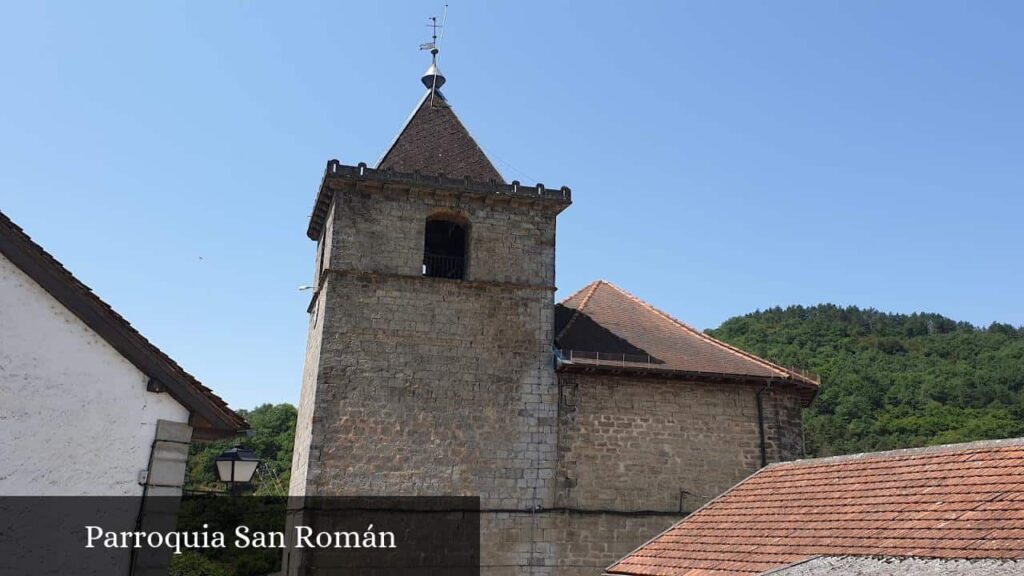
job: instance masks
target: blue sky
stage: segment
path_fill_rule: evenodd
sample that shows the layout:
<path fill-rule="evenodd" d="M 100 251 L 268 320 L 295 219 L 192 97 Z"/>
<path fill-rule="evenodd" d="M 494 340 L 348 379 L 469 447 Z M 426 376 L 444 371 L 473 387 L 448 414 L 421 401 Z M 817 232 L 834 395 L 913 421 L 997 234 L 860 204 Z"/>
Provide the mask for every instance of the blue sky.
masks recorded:
<path fill-rule="evenodd" d="M 713 327 L 734 315 L 776 305 L 834 302 L 901 312 L 932 311 L 970 322 L 1024 324 L 1022 218 L 1024 214 L 1024 41 L 1019 33 L 1024 4 L 1013 2 L 503 2 L 451 2 L 441 63 L 450 102 L 507 179 L 572 186 L 575 202 L 558 220 L 558 297 L 603 277 L 700 328 Z M 429 62 L 416 46 L 429 39 L 426 18 L 440 12 L 440 2 L 266 3 L 217 1 L 148 3 L 12 2 L 0 9 L 0 207 L 152 340 L 236 407 L 297 400 L 305 345 L 307 293 L 296 289 L 312 279 L 314 244 L 303 235 L 323 168 L 330 157 L 352 164 L 377 161 L 421 95 L 419 77 Z"/>

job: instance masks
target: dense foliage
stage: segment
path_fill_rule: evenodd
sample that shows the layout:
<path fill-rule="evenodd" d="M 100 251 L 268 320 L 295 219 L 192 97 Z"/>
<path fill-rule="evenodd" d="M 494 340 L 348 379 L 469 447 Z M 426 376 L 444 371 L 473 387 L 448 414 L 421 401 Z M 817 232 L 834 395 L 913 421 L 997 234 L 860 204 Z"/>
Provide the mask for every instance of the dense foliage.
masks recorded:
<path fill-rule="evenodd" d="M 902 315 L 826 304 L 810 307 L 774 308 L 731 319 L 707 333 L 781 364 L 800 367 L 820 374 L 824 386 L 810 409 L 803 414 L 808 455 L 817 456 L 1017 436 L 1024 436 L 1024 329 L 996 323 L 984 329 L 935 314 Z"/>
<path fill-rule="evenodd" d="M 189 496 L 182 504 L 178 529 L 182 531 L 199 531 L 204 522 L 210 525 L 246 525 L 253 528 L 284 530 L 284 498 L 288 489 L 297 413 L 295 406 L 283 403 L 278 405 L 264 404 L 252 410 L 238 410 L 252 427 L 248 437 L 210 442 L 193 442 L 190 449 L 185 488 Z M 211 549 L 199 552 L 191 551 L 173 557 L 168 576 L 261 576 L 279 569 L 281 551 L 276 549 L 254 550 L 240 550 L 230 547 L 223 550 Z M 224 497 L 225 486 L 217 480 L 215 458 L 225 450 L 239 443 L 254 451 L 262 462 L 243 505 L 238 499 Z"/>
<path fill-rule="evenodd" d="M 287 495 L 297 413 L 296 408 L 290 404 L 283 403 L 278 405 L 264 404 L 250 411 L 244 410 L 238 411 L 251 425 L 251 436 L 240 440 L 244 446 L 255 451 L 262 463 L 259 473 L 254 477 L 253 490 L 256 495 Z M 186 491 L 222 491 L 226 488 L 217 479 L 214 460 L 220 453 L 238 443 L 240 439 L 230 439 L 206 443 L 193 442 L 190 451 L 186 481 Z"/>
<path fill-rule="evenodd" d="M 197 532 L 220 531 L 226 534 L 223 547 L 216 546 L 195 550 L 188 550 L 172 556 L 168 576 L 264 576 L 279 571 L 283 552 L 279 547 L 235 547 L 234 526 L 244 526 L 250 529 L 249 534 L 279 532 L 285 532 L 287 516 L 287 499 L 279 496 L 255 496 L 227 497 L 221 494 L 191 494 L 185 496 L 178 511 L 176 530 L 183 532 Z"/>

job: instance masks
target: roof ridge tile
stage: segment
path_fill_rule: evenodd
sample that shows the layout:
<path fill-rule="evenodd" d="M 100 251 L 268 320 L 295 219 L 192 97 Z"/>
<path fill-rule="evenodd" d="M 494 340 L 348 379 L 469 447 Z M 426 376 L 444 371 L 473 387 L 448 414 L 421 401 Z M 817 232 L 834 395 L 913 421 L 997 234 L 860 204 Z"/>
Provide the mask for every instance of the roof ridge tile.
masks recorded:
<path fill-rule="evenodd" d="M 971 458 L 979 453 L 992 452 L 993 449 L 1000 450 L 1024 445 L 1024 437 L 1020 437 L 947 444 L 889 450 L 885 451 L 860 453 L 794 460 L 785 462 L 777 462 L 769 464 L 767 468 L 794 467 L 808 467 L 823 466 L 835 463 L 865 461 L 876 461 L 890 459 L 905 455 L 911 458 L 922 458 L 946 454 L 959 453 L 966 456 L 970 453 Z"/>
<path fill-rule="evenodd" d="M 555 337 L 555 340 L 559 340 L 575 322 L 599 285 L 604 281 L 599 279 L 585 286 L 561 302 L 563 304 L 583 292 L 587 291 L 580 303 L 574 310 L 573 314 L 569 320 L 558 333 Z"/>

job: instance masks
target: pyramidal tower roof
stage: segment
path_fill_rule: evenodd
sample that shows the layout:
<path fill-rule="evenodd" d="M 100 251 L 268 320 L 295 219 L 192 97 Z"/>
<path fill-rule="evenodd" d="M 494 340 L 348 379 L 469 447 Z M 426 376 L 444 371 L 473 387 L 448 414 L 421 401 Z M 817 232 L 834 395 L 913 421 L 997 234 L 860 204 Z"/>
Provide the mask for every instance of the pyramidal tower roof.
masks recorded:
<path fill-rule="evenodd" d="M 434 175 L 439 174 L 457 178 L 468 176 L 475 180 L 504 182 L 503 178 L 459 119 L 440 90 L 446 80 L 437 67 L 437 50 L 433 49 L 433 62 L 421 80 L 428 89 L 395 140 L 378 163 L 377 168 Z"/>

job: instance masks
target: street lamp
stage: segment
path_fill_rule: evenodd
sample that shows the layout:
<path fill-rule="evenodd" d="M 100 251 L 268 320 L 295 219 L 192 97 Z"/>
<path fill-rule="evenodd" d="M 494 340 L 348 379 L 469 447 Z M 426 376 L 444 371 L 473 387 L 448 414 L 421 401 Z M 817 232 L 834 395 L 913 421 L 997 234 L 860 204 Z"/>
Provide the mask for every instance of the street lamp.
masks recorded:
<path fill-rule="evenodd" d="M 228 484 L 231 494 L 236 496 L 240 494 L 241 485 L 250 482 L 260 462 L 255 453 L 251 450 L 236 446 L 221 453 L 215 460 L 219 479 Z"/>

